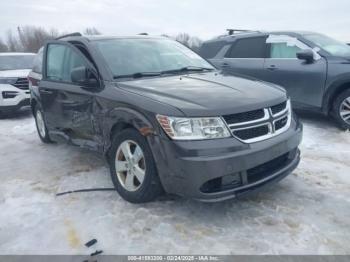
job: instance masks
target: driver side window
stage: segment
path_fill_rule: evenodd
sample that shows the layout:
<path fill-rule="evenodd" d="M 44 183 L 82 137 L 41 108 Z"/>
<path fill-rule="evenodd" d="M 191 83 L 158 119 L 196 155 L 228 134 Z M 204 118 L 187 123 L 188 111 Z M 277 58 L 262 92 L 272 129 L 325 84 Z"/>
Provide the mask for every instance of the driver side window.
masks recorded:
<path fill-rule="evenodd" d="M 67 82 L 72 82 L 71 76 L 71 72 L 75 69 L 79 67 L 87 67 L 87 66 L 81 54 L 78 53 L 74 50 L 70 48 L 67 48 L 67 52 L 64 66 L 65 67 L 64 74 L 64 80 Z"/>
<path fill-rule="evenodd" d="M 268 58 L 283 59 L 297 59 L 297 54 L 298 52 L 306 49 L 310 49 L 311 48 L 302 42 L 295 36 L 280 34 L 270 34 L 266 41 L 267 46 L 268 50 Z"/>
<path fill-rule="evenodd" d="M 270 58 L 297 58 L 296 53 L 301 50 L 300 48 L 294 45 L 289 45 L 286 43 L 271 43 L 270 46 Z"/>
<path fill-rule="evenodd" d="M 47 52 L 47 61 L 46 66 L 47 78 L 51 80 L 58 81 L 67 82 L 72 83 L 71 77 L 71 73 L 74 69 L 79 67 L 86 66 L 86 64 L 81 54 L 77 52 L 71 48 L 65 45 L 55 44 L 49 44 Z"/>
<path fill-rule="evenodd" d="M 58 81 L 63 81 L 63 71 L 64 59 L 66 51 L 66 47 L 64 45 L 50 44 L 49 46 L 48 44 L 46 63 L 46 77 L 51 80 Z"/>

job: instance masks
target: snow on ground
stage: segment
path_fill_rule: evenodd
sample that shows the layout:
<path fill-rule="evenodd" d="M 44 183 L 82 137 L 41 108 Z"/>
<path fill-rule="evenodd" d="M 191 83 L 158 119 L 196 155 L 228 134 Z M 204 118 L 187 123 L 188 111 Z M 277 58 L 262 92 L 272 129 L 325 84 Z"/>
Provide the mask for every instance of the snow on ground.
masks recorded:
<path fill-rule="evenodd" d="M 0 254 L 89 254 L 96 249 L 102 249 L 107 254 L 291 254 L 350 254 L 350 133 L 340 131 L 328 120 L 312 116 L 303 116 L 304 128 L 304 138 L 302 146 L 302 160 L 298 169 L 291 175 L 273 187 L 261 193 L 242 199 L 210 204 L 174 197 L 165 198 L 161 201 L 140 205 L 135 205 L 125 202 L 114 192 L 101 192 L 79 193 L 56 197 L 56 193 L 68 190 L 95 187 L 111 187 L 108 168 L 103 158 L 92 152 L 66 145 L 43 145 L 37 136 L 34 121 L 29 112 L 24 112 L 12 118 L 0 119 Z M 88 250 L 83 244 L 93 238 L 98 238 L 98 243 L 94 250 Z"/>

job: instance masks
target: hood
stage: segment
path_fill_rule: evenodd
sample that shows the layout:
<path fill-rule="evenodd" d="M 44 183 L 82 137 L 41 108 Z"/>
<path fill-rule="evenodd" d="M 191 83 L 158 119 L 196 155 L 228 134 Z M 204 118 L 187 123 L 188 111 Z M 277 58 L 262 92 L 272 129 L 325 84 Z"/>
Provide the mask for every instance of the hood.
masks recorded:
<path fill-rule="evenodd" d="M 19 77 L 23 78 L 27 77 L 29 73 L 32 70 L 28 69 L 22 69 L 18 70 L 1 70 L 0 73 L 0 77 L 7 77 L 12 78 Z"/>
<path fill-rule="evenodd" d="M 205 73 L 176 76 L 150 78 L 145 78 L 138 80 L 127 81 L 118 83 L 119 87 L 124 89 L 170 105 L 175 107 L 182 111 L 186 116 L 215 116 L 243 112 L 262 108 L 278 104 L 286 100 L 287 97 L 284 89 L 265 83 L 255 80 L 249 80 L 244 78 L 224 75 L 217 72 Z"/>

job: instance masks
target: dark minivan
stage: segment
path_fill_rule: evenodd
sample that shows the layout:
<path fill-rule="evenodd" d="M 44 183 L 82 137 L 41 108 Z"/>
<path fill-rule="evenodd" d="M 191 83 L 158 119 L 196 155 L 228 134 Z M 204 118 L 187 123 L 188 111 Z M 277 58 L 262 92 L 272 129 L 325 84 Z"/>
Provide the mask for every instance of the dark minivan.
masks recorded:
<path fill-rule="evenodd" d="M 75 34 L 48 42 L 38 54 L 40 58 L 29 76 L 31 85 L 31 104 L 39 135 L 43 142 L 62 141 L 101 152 L 107 157 L 110 167 L 111 177 L 116 189 L 123 198 L 134 203 L 151 201 L 164 192 L 171 193 L 204 201 L 215 201 L 228 199 L 280 180 L 292 172 L 299 164 L 300 154 L 298 149 L 302 136 L 302 126 L 293 113 L 288 97 L 282 88 L 261 82 L 221 74 L 210 64 L 186 47 L 175 41 L 166 38 L 145 36 L 119 37 L 85 37 Z"/>

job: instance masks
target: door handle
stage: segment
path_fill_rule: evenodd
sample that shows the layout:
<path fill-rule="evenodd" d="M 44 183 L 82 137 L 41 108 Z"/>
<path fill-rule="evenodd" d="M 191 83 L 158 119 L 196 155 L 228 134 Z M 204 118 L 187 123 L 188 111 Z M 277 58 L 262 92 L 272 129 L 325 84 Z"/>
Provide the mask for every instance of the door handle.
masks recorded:
<path fill-rule="evenodd" d="M 40 89 L 39 92 L 45 94 L 53 94 L 53 91 L 45 89 Z"/>
<path fill-rule="evenodd" d="M 220 66 L 222 66 L 222 68 L 228 68 L 230 65 L 228 63 L 224 63 Z"/>
<path fill-rule="evenodd" d="M 267 68 L 268 70 L 273 71 L 278 69 L 279 68 L 274 65 L 269 65 Z"/>

